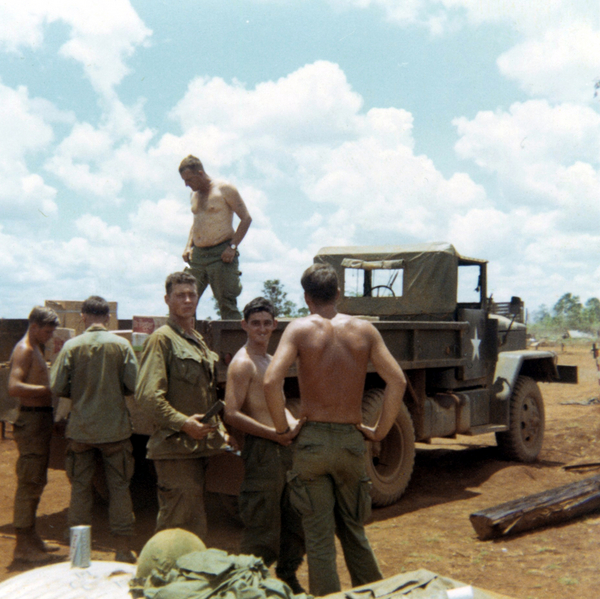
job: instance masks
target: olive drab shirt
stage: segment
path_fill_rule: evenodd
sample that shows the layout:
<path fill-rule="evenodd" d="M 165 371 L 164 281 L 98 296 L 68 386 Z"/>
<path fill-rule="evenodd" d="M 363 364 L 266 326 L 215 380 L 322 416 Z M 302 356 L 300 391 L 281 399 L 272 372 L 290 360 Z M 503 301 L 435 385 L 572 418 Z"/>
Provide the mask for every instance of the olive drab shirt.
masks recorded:
<path fill-rule="evenodd" d="M 132 431 L 130 417 L 125 400 L 125 394 L 133 394 L 136 385 L 137 361 L 130 342 L 110 332 L 100 324 L 94 324 L 81 334 L 65 343 L 51 369 L 51 389 L 58 396 L 71 397 L 72 405 L 66 430 L 67 438 L 84 443 L 107 443 L 121 441 L 130 438 Z"/>
<path fill-rule="evenodd" d="M 147 458 L 152 459 L 171 459 L 203 457 L 217 453 L 226 448 L 225 429 L 219 418 L 217 430 L 199 441 L 180 431 L 189 416 L 206 413 L 216 400 L 215 379 L 215 364 L 219 356 L 210 350 L 199 333 L 193 331 L 189 334 L 170 319 L 166 324 L 155 331 L 145 342 L 140 362 L 140 369 L 136 391 L 136 400 L 140 408 L 148 414 L 154 423 L 154 431 L 147 444 Z"/>

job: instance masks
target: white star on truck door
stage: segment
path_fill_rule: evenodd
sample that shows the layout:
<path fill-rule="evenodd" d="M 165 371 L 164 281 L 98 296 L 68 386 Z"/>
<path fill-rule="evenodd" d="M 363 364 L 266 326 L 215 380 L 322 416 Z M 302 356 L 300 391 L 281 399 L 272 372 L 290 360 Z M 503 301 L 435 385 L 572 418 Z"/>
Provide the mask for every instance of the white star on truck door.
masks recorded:
<path fill-rule="evenodd" d="M 470 339 L 473 346 L 473 353 L 472 358 L 473 362 L 476 359 L 480 359 L 479 348 L 481 343 L 481 339 L 478 338 L 478 332 L 476 327 L 475 332 L 474 339 Z"/>

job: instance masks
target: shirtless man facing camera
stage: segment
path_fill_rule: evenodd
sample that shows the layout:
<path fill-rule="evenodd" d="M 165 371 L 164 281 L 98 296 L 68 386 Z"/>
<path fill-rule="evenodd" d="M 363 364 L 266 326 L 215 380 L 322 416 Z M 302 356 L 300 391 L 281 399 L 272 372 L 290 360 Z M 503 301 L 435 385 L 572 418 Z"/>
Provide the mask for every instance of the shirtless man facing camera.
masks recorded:
<path fill-rule="evenodd" d="M 239 498 L 240 513 L 245 527 L 241 544 L 241 553 L 261 557 L 268 567 L 277 560 L 276 573 L 296 594 L 304 592 L 295 576 L 305 553 L 301 521 L 297 512 L 291 508 L 286 481 L 286 475 L 291 466 L 291 439 L 289 435 L 278 435 L 265 401 L 263 386 L 264 374 L 271 360 L 267 350 L 272 333 L 277 327 L 272 302 L 259 296 L 245 306 L 242 327 L 247 332 L 247 343 L 237 352 L 228 368 L 225 404 L 225 421 L 245 434 L 242 456 L 245 464 L 245 475 Z M 287 409 L 284 413 L 288 426 L 296 432 L 302 425 L 304 421 L 297 421 Z M 279 392 L 283 398 L 282 387 Z"/>
<path fill-rule="evenodd" d="M 281 387 L 289 367 L 297 363 L 300 392 L 300 419 L 306 419 L 294 442 L 293 465 L 288 477 L 292 503 L 302 515 L 309 572 L 309 590 L 312 595 L 319 596 L 340 591 L 340 584 L 336 569 L 335 533 L 339 537 L 353 587 L 380 580 L 382 575 L 364 530 L 364 523 L 370 512 L 369 482 L 365 465 L 365 440 L 378 441 L 384 439 L 394 422 L 400 407 L 406 386 L 406 380 L 401 369 L 390 353 L 377 329 L 365 320 L 338 313 L 335 306 L 339 293 L 337 274 L 329 264 L 314 264 L 304 272 L 301 281 L 311 315 L 291 322 L 285 330 L 264 378 L 266 400 L 276 430 L 284 439 L 296 435 L 285 415 Z M 362 399 L 369 361 L 386 384 L 381 415 L 374 427 L 362 425 Z"/>

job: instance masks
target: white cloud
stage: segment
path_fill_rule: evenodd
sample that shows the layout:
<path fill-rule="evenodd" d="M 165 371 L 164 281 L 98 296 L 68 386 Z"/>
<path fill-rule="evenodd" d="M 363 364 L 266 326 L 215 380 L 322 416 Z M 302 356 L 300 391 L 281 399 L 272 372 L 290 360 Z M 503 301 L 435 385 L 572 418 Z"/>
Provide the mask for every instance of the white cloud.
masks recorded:
<path fill-rule="evenodd" d="M 496 0 L 492 1 L 472 0 L 329 0 L 330 4 L 338 8 L 375 9 L 381 10 L 389 21 L 402 25 L 419 24 L 427 26 L 433 33 L 440 33 L 447 29 L 455 29 L 459 26 L 472 25 L 478 26 L 484 23 L 506 23 L 523 33 L 529 35 L 535 35 L 557 24 L 575 21 L 587 21 L 597 24 L 600 18 L 597 2 L 593 0 L 530 0 L 519 2 L 512 0 Z"/>
<path fill-rule="evenodd" d="M 0 83 L 0 140 L 0 205 L 4 218 L 30 219 L 32 223 L 43 220 L 42 216 L 49 216 L 57 212 L 56 189 L 45 183 L 41 176 L 30 173 L 26 165 L 27 158 L 40 152 L 48 147 L 54 139 L 54 134 L 51 126 L 44 117 L 48 116 L 53 120 L 70 120 L 70 116 L 58 110 L 47 101 L 36 98 L 30 98 L 27 89 L 21 86 L 17 89 L 13 89 Z"/>
<path fill-rule="evenodd" d="M 561 209 L 562 213 L 562 226 L 566 229 L 584 231 L 594 229 L 600 214 L 598 191 L 600 187 L 600 114 L 588 107 L 566 104 L 552 107 L 545 101 L 532 101 L 514 104 L 508 112 L 479 112 L 473 120 L 461 118 L 454 121 L 460 137 L 455 147 L 460 157 L 473 160 L 481 167 L 497 174 L 506 196 L 506 203 L 527 205 L 542 210 Z"/>
<path fill-rule="evenodd" d="M 600 29 L 593 29 L 589 24 L 585 23 L 545 31 L 541 37 L 527 40 L 513 47 L 498 58 L 498 67 L 503 75 L 518 82 L 524 91 L 532 96 L 545 97 L 556 102 L 576 102 L 589 103 L 594 100 L 594 83 L 600 76 Z"/>
<path fill-rule="evenodd" d="M 299 69 L 289 75 L 278 80 L 260 83 L 250 92 L 238 81 L 230 85 L 220 78 L 197 77 L 190 84 L 184 97 L 171 112 L 171 117 L 177 120 L 184 131 L 192 129 L 207 130 L 212 126 L 234 132 L 243 139 L 264 137 L 277 138 L 289 144 L 313 143 L 343 137 L 357 125 L 354 120 L 362 102 L 361 96 L 352 91 L 343 71 L 335 64 L 324 61 L 318 61 Z"/>
<path fill-rule="evenodd" d="M 129 71 L 124 60 L 131 55 L 137 46 L 144 43 L 152 32 L 145 26 L 128 0 L 105 0 L 100 3 L 83 3 L 78 0 L 21 0 L 17 2 L 3 2 L 0 6 L 0 42 L 8 51 L 16 51 L 23 47 L 39 48 L 44 38 L 44 30 L 48 23 L 62 22 L 70 26 L 70 39 L 59 49 L 62 55 L 80 62 L 94 89 L 102 95 L 112 96 L 114 86 L 119 83 Z"/>

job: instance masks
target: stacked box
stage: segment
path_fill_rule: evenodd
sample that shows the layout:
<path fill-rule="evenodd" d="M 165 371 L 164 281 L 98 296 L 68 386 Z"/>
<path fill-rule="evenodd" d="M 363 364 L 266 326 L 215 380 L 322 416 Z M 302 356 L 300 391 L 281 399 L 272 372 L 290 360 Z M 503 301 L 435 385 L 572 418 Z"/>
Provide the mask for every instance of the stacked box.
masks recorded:
<path fill-rule="evenodd" d="M 54 309 L 58 315 L 61 327 L 66 328 L 74 329 L 76 335 L 81 334 L 85 329 L 83 321 L 81 317 L 81 308 L 84 301 L 60 300 L 45 300 L 45 306 Z M 109 330 L 118 330 L 117 306 L 117 302 L 108 302 L 110 308 L 110 312 L 108 326 Z"/>
<path fill-rule="evenodd" d="M 44 346 L 44 356 L 46 361 L 48 361 L 52 364 L 58 355 L 65 342 L 75 336 L 75 330 L 71 328 L 56 327 L 53 335 L 49 342 Z"/>
<path fill-rule="evenodd" d="M 121 330 L 112 331 L 114 332 L 112 333 L 127 340 L 131 345 L 132 341 L 132 330 L 126 329 Z"/>
<path fill-rule="evenodd" d="M 144 333 L 148 335 L 152 333 L 167 322 L 168 318 L 167 316 L 133 316 L 132 323 L 132 329 L 134 333 Z"/>
<path fill-rule="evenodd" d="M 167 323 L 168 316 L 133 316 L 132 323 L 132 344 L 134 351 L 141 352 L 143 347 L 144 342 L 150 334 L 160 327 Z"/>

